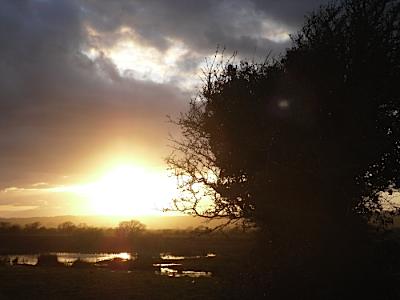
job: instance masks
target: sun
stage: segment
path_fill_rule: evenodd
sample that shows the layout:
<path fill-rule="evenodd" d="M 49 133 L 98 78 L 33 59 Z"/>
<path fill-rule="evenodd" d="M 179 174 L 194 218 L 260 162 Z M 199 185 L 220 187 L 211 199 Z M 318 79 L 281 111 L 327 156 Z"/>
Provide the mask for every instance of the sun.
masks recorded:
<path fill-rule="evenodd" d="M 175 187 L 171 179 L 166 174 L 131 165 L 120 165 L 101 175 L 97 181 L 85 185 L 81 187 L 80 192 L 89 200 L 91 209 L 95 214 L 108 215 L 158 215 L 162 213 L 162 209 L 168 206 L 173 196 Z"/>

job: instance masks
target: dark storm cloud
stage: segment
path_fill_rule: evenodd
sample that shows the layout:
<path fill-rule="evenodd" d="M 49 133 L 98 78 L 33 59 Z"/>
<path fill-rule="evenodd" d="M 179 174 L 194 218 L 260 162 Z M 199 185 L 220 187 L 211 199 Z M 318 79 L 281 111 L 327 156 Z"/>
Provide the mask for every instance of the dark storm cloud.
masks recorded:
<path fill-rule="evenodd" d="M 179 72 L 196 80 L 199 74 L 193 73 L 205 56 L 213 53 L 217 45 L 226 46 L 228 53 L 237 50 L 243 56 L 249 57 L 257 52 L 264 53 L 271 49 L 278 53 L 288 46 L 288 42 L 277 42 L 274 38 L 274 33 L 294 31 L 303 18 L 303 14 L 318 5 L 319 1 L 280 1 L 234 0 L 230 1 L 196 0 L 151 0 L 141 1 L 115 0 L 111 1 L 85 0 L 5 0 L 1 2 L 0 19 L 0 189 L 8 186 L 29 184 L 42 181 L 57 181 L 64 176 L 78 172 L 85 161 L 92 162 L 97 153 L 128 140 L 138 148 L 138 152 L 160 160 L 166 143 L 167 128 L 165 114 L 176 114 L 184 108 L 189 95 L 177 87 L 183 79 Z M 102 49 L 112 48 L 115 43 L 128 36 L 119 30 L 123 27 L 131 28 L 143 47 L 151 46 L 164 53 L 176 42 L 182 42 L 189 51 L 181 57 L 171 78 L 162 83 L 123 77 L 109 57 L 102 55 Z M 90 58 L 83 53 L 91 47 L 98 49 L 100 55 Z M 95 40 L 88 37 L 88 27 L 99 33 Z"/>
<path fill-rule="evenodd" d="M 168 38 L 173 38 L 184 41 L 195 51 L 202 53 L 208 53 L 218 45 L 226 46 L 230 51 L 237 51 L 245 56 L 252 55 L 255 51 L 263 54 L 272 49 L 277 55 L 288 46 L 290 42 L 278 43 L 268 37 L 267 33 L 282 29 L 286 29 L 290 33 L 296 32 L 304 19 L 304 15 L 323 4 L 329 0 L 304 0 L 300 1 L 282 0 L 235 0 L 223 1 L 173 0 L 167 1 L 159 0 L 137 1 L 118 0 L 114 1 L 103 1 L 87 0 L 82 2 L 87 20 L 92 26 L 104 33 L 109 33 L 108 38 L 112 41 L 114 31 L 121 26 L 129 26 L 134 28 L 145 41 L 161 49 L 168 47 Z M 273 28 L 265 29 L 265 23 L 270 23 Z"/>
<path fill-rule="evenodd" d="M 256 9 L 261 10 L 267 16 L 278 22 L 286 24 L 293 29 L 299 28 L 303 22 L 306 15 L 317 9 L 322 5 L 326 5 L 328 3 L 333 1 L 329 0 L 299 0 L 295 1 L 291 0 L 251 0 L 254 4 Z"/>
<path fill-rule="evenodd" d="M 90 25 L 108 36 L 104 43 L 113 43 L 114 31 L 123 26 L 128 26 L 134 28 L 144 41 L 161 49 L 168 47 L 170 38 L 184 41 L 194 51 L 204 54 L 214 50 L 217 45 L 225 46 L 231 51 L 237 51 L 245 55 L 252 55 L 256 49 L 264 54 L 271 49 L 279 53 L 289 44 L 276 43 L 263 34 L 263 23 L 274 19 L 264 12 L 264 6 L 259 9 L 260 5 L 247 0 L 217 1 L 202 1 L 192 0 L 180 1 L 176 0 L 166 1 L 155 0 L 143 1 L 128 1 L 124 0 L 110 1 L 95 1 L 87 0 L 83 2 L 86 19 Z M 293 29 L 291 22 L 287 24 L 285 18 L 283 22 L 275 21 L 276 25 L 289 30 Z M 301 10 L 297 13 L 302 15 Z"/>
<path fill-rule="evenodd" d="M 81 10 L 76 1 L 3 1 L 0 15 L 0 113 L 0 177 L 2 186 L 23 178 L 31 179 L 39 174 L 57 172 L 62 173 L 73 168 L 79 160 L 91 155 L 98 148 L 104 147 L 106 134 L 110 138 L 127 138 L 143 142 L 144 138 L 156 147 L 163 143 L 163 123 L 166 114 L 178 110 L 182 96 L 173 86 L 161 85 L 150 82 L 137 81 L 120 77 L 112 62 L 102 57 L 92 61 L 81 53 L 81 48 L 85 41 L 85 35 L 83 30 Z"/>

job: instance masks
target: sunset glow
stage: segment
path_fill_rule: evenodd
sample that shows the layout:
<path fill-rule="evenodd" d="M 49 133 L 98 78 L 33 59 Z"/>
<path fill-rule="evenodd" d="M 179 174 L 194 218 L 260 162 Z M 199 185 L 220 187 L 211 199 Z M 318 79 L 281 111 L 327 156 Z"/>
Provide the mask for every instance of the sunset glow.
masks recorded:
<path fill-rule="evenodd" d="M 162 209 L 168 206 L 174 194 L 174 182 L 166 174 L 153 172 L 143 168 L 131 165 L 120 165 L 101 175 L 97 181 L 76 187 L 75 190 L 78 194 L 82 195 L 88 199 L 90 208 L 94 214 L 107 215 L 158 215 L 162 213 Z"/>
<path fill-rule="evenodd" d="M 35 183 L 28 186 L 10 186 L 0 191 L 0 196 L 6 197 L 10 199 L 17 199 L 21 197 L 32 197 L 46 199 L 46 203 L 55 205 L 56 201 L 67 201 L 69 210 L 64 212 L 82 215 L 125 216 L 160 216 L 164 209 L 171 206 L 171 201 L 177 194 L 175 179 L 171 178 L 166 171 L 132 163 L 109 164 L 97 171 L 93 170 L 87 174 L 63 184 Z M 0 210 L 12 212 L 35 210 L 37 206 L 15 205 L 1 205 Z"/>
<path fill-rule="evenodd" d="M 283 16 L 269 7 L 266 14 L 264 5 L 255 5 L 247 1 L 226 1 L 185 3 L 162 1 L 128 1 L 129 3 L 114 1 L 28 1 L 27 7 L 18 5 L 16 1 L 7 1 L 1 6 L 4 13 L 4 32 L 2 75 L 0 81 L 3 112 L 2 124 L 0 188 L 0 217 L 29 217 L 100 214 L 113 215 L 160 215 L 161 209 L 169 205 L 176 192 L 176 181 L 168 177 L 164 160 L 170 153 L 168 138 L 179 136 L 178 128 L 168 121 L 167 115 L 174 119 L 186 110 L 189 99 L 196 96 L 203 83 L 203 72 L 214 63 L 216 49 L 227 59 L 231 59 L 237 63 L 246 58 L 263 59 L 267 50 L 277 55 L 289 45 L 289 35 L 296 31 L 294 13 Z"/>

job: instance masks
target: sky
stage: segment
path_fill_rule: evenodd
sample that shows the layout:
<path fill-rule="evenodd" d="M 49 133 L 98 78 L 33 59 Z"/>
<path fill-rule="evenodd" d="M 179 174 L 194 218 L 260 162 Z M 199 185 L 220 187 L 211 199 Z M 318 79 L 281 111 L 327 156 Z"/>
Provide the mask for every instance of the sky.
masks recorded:
<path fill-rule="evenodd" d="M 169 153 L 168 136 L 178 130 L 168 123 L 167 115 L 175 117 L 187 109 L 188 101 L 195 96 L 201 84 L 201 69 L 220 46 L 228 56 L 237 50 L 239 59 L 260 59 L 270 52 L 277 58 L 291 44 L 289 35 L 298 32 L 306 14 L 322 5 L 326 0 L 228 0 L 224 1 L 204 0 L 18 0 L 2 0 L 0 13 L 0 217 L 23 216 L 42 216 L 76 214 L 147 214 L 154 208 L 156 199 L 164 199 L 155 206 L 163 206 L 174 195 L 173 182 L 166 175 L 164 159 Z"/>

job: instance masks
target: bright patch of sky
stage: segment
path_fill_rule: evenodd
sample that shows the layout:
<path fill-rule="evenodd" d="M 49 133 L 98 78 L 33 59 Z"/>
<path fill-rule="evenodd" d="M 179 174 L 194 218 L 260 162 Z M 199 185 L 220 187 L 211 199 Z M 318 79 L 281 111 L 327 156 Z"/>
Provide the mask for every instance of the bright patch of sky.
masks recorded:
<path fill-rule="evenodd" d="M 127 27 L 121 27 L 112 34 L 111 43 L 107 39 L 111 38 L 106 36 L 87 25 L 86 30 L 88 41 L 88 47 L 82 52 L 93 61 L 100 57 L 108 58 L 115 66 L 118 71 L 119 76 L 132 78 L 137 80 L 150 81 L 161 84 L 166 84 L 171 83 L 177 86 L 183 90 L 192 90 L 198 86 L 200 82 L 200 74 L 205 65 L 205 56 L 198 53 L 192 49 L 182 41 L 171 38 L 166 38 L 168 47 L 162 50 L 143 41 L 133 28 Z M 284 26 L 269 20 L 265 20 L 261 22 L 260 31 L 256 31 L 248 34 L 257 39 L 262 38 L 270 40 L 277 44 L 282 43 L 286 43 L 290 38 L 289 33 L 289 29 Z M 189 59 L 194 61 L 194 68 L 185 69 L 184 64 Z M 211 59 L 213 55 L 206 57 Z"/>
<path fill-rule="evenodd" d="M 117 31 L 121 38 L 116 40 L 114 44 L 108 47 L 101 45 L 102 36 L 92 28 L 88 27 L 87 30 L 88 37 L 91 42 L 92 46 L 82 52 L 93 61 L 102 56 L 111 60 L 116 67 L 121 77 L 130 77 L 137 80 L 150 81 L 162 84 L 171 83 L 172 81 L 176 82 L 179 87 L 185 90 L 193 88 L 197 81 L 193 79 L 193 74 L 188 74 L 180 68 L 180 64 L 191 50 L 181 41 L 175 40 L 171 38 L 167 39 L 169 47 L 163 51 L 145 43 L 140 40 L 133 29 L 128 27 L 122 27 Z"/>

